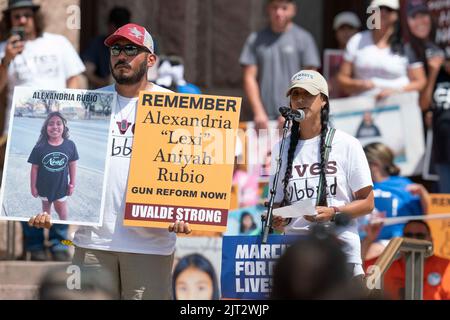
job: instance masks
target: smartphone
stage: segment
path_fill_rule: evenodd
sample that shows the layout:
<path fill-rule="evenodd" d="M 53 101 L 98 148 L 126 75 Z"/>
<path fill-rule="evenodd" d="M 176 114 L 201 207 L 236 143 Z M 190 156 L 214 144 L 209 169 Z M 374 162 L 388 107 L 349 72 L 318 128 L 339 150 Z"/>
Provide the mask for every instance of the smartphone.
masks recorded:
<path fill-rule="evenodd" d="M 23 27 L 12 27 L 11 31 L 11 35 L 18 35 L 20 37 L 20 41 L 23 41 L 25 38 L 25 28 Z"/>

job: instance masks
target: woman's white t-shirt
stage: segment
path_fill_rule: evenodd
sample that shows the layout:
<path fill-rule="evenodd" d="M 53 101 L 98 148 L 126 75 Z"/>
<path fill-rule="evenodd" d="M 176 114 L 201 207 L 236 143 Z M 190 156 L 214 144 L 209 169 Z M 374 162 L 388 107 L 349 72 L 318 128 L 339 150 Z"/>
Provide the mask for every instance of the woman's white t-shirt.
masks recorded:
<path fill-rule="evenodd" d="M 361 93 L 360 95 L 376 95 L 383 89 L 401 89 L 409 84 L 410 80 L 408 76 L 408 70 L 423 66 L 422 62 L 417 59 L 411 48 L 405 47 L 405 55 L 394 54 L 390 48 L 380 48 L 374 43 L 371 31 L 365 31 L 356 34 L 349 40 L 344 57 L 345 61 L 353 63 L 353 73 L 352 77 L 356 79 L 367 80 L 373 81 L 375 88 Z"/>
<path fill-rule="evenodd" d="M 357 139 L 337 129 L 332 143 L 332 147 L 326 167 L 327 189 L 327 200 L 328 206 L 342 206 L 354 201 L 353 193 L 366 187 L 373 185 L 368 163 L 361 145 Z M 320 136 L 307 140 L 299 140 L 294 157 L 291 177 L 288 184 L 287 192 L 291 205 L 300 201 L 312 201 L 315 207 L 320 173 L 320 154 L 319 150 Z M 353 218 L 348 226 L 336 228 L 336 234 L 344 243 L 344 251 L 349 263 L 361 264 L 360 240 L 358 232 L 357 220 Z M 313 224 L 301 217 L 293 220 L 285 229 L 285 234 L 308 234 Z M 284 192 L 283 180 L 286 171 L 287 163 L 287 155 L 289 147 L 290 137 L 288 137 L 286 143 L 282 160 L 281 172 L 276 192 L 275 203 L 282 203 Z M 272 158 L 276 159 L 279 153 L 279 143 L 273 148 Z M 276 164 L 273 160 L 272 167 L 273 172 Z M 273 175 L 270 180 L 270 188 L 273 183 Z"/>

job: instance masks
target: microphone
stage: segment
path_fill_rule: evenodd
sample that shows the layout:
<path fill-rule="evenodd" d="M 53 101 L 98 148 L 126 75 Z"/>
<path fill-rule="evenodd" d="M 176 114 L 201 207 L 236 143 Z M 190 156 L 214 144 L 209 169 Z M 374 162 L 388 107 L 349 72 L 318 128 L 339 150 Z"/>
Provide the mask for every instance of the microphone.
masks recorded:
<path fill-rule="evenodd" d="M 280 106 L 279 111 L 283 117 L 287 118 L 288 120 L 292 119 L 294 121 L 299 122 L 305 119 L 305 114 L 303 110 L 295 110 L 288 107 L 281 107 Z"/>

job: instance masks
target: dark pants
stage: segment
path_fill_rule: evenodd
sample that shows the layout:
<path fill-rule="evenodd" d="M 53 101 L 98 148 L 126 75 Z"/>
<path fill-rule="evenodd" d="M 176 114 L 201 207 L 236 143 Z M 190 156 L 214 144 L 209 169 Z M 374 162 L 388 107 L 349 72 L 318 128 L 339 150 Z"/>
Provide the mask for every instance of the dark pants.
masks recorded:
<path fill-rule="evenodd" d="M 44 244 L 44 230 L 32 227 L 29 226 L 26 222 L 22 222 L 22 227 L 24 238 L 26 251 L 37 251 L 45 249 Z M 50 250 L 53 252 L 67 250 L 67 247 L 61 243 L 62 240 L 66 240 L 68 236 L 68 225 L 56 224 L 50 228 L 49 233 Z"/>
<path fill-rule="evenodd" d="M 439 176 L 439 193 L 450 193 L 450 164 L 436 164 L 436 170 Z"/>

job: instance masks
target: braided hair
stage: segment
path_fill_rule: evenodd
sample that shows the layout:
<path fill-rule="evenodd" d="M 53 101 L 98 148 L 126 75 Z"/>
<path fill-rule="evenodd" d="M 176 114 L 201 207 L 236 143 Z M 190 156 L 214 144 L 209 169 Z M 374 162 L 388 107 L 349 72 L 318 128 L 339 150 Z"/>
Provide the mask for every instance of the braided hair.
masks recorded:
<path fill-rule="evenodd" d="M 282 203 L 283 206 L 287 205 L 291 202 L 288 198 L 287 192 L 288 182 L 292 175 L 292 166 L 296 148 L 298 144 L 299 138 L 299 123 L 295 121 L 294 120 L 291 129 L 290 145 L 289 145 L 287 161 L 287 166 L 285 174 L 283 181 L 284 188 L 283 191 L 284 197 Z"/>
<path fill-rule="evenodd" d="M 321 123 L 320 146 L 320 176 L 323 182 L 323 183 L 320 187 L 324 188 L 321 191 L 321 197 L 318 202 L 319 206 L 327 206 L 326 189 L 327 191 L 326 169 L 327 163 L 325 163 L 326 145 L 326 139 L 328 130 L 329 114 L 329 110 L 330 110 L 328 98 L 322 94 L 322 99 L 326 102 L 325 106 L 321 110 Z"/>
<path fill-rule="evenodd" d="M 322 99 L 326 102 L 325 106 L 321 110 L 321 125 L 320 148 L 320 175 L 325 184 L 322 184 L 324 190 L 321 191 L 322 196 L 318 203 L 321 206 L 327 206 L 326 194 L 325 190 L 327 189 L 326 174 L 326 168 L 325 157 L 326 147 L 325 143 L 328 130 L 329 114 L 329 103 L 328 99 L 325 95 L 321 94 Z M 294 121 L 291 128 L 291 132 L 290 143 L 288 151 L 287 162 L 287 166 L 283 182 L 284 187 L 283 191 L 284 197 L 282 202 L 282 206 L 288 205 L 290 201 L 287 190 L 289 181 L 292 175 L 292 170 L 294 157 L 296 148 L 298 144 L 299 138 L 299 122 Z"/>

